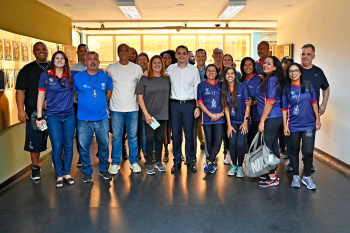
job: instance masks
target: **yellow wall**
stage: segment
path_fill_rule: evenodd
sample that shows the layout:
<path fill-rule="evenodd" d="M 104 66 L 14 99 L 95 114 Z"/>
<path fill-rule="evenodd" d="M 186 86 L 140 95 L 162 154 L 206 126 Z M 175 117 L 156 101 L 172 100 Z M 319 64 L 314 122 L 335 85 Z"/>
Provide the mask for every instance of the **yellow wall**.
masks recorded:
<path fill-rule="evenodd" d="M 350 113 L 349 108 L 350 98 L 348 94 L 350 85 L 348 61 L 349 59 L 349 36 L 350 18 L 348 15 L 350 8 L 350 1 L 346 0 L 328 1 L 330 0 L 318 0 L 308 5 L 298 9 L 294 12 L 278 20 L 277 35 L 277 40 L 278 44 L 287 44 L 292 43 L 295 45 L 294 54 L 294 60 L 300 64 L 300 58 L 301 48 L 304 44 L 311 43 L 316 47 L 315 52 L 316 56 L 313 63 L 324 71 L 330 85 L 330 96 L 325 114 L 321 116 L 321 130 L 317 132 L 315 146 L 321 150 L 350 165 L 350 156 L 347 155 L 350 150 L 350 123 L 349 125 Z"/>
<path fill-rule="evenodd" d="M 61 44 L 70 45 L 72 44 L 72 31 L 71 20 L 70 18 L 35 0 L 0 0 L 0 7 L 1 11 L 0 18 L 0 29 L 26 36 L 36 38 Z"/>

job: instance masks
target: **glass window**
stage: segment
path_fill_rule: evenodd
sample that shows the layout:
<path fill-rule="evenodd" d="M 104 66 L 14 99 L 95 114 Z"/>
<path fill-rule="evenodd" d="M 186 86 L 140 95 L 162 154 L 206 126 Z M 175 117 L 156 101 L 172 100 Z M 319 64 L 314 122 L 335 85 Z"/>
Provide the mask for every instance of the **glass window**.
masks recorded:
<path fill-rule="evenodd" d="M 226 35 L 225 48 L 225 49 L 224 53 L 228 53 L 232 55 L 234 60 L 236 61 L 236 63 L 241 61 L 244 57 L 250 56 L 250 36 L 248 35 Z"/>
<path fill-rule="evenodd" d="M 143 46 L 144 52 L 148 54 L 149 58 L 150 58 L 155 55 L 159 55 L 162 52 L 166 50 L 168 50 L 168 35 L 144 35 L 143 38 Z"/>
<path fill-rule="evenodd" d="M 223 35 L 199 35 L 198 40 L 198 48 L 201 48 L 206 50 L 207 52 L 207 65 L 208 63 L 212 63 L 214 62 L 212 57 L 213 51 L 215 48 L 220 47 L 218 48 L 223 48 Z"/>
<path fill-rule="evenodd" d="M 98 53 L 99 55 L 100 61 L 113 61 L 113 36 L 88 36 L 88 42 L 87 40 L 88 46 L 90 51 L 94 51 Z"/>
<path fill-rule="evenodd" d="M 171 49 L 174 50 L 175 50 L 177 46 L 181 45 L 185 45 L 189 50 L 189 51 L 193 51 L 195 54 L 196 48 L 196 36 L 194 35 L 171 35 Z"/>
<path fill-rule="evenodd" d="M 116 61 L 119 61 L 117 50 L 119 45 L 123 43 L 124 43 L 132 47 L 136 50 L 138 54 L 141 52 L 141 36 L 139 35 L 134 36 L 132 35 L 119 35 L 117 36 L 116 37 L 116 48 Z"/>

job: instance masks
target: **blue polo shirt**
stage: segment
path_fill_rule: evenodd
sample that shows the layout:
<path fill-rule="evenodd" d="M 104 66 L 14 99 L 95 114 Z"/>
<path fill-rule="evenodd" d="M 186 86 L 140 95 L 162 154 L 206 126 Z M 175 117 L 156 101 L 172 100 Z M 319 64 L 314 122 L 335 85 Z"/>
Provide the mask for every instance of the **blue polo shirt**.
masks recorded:
<path fill-rule="evenodd" d="M 203 102 L 204 105 L 210 112 L 215 114 L 223 112 L 223 108 L 220 97 L 221 95 L 221 91 L 222 83 L 217 81 L 213 84 L 212 84 L 207 81 L 204 81 L 199 84 L 198 83 L 197 94 L 197 102 Z M 203 110 L 202 115 L 202 123 L 203 125 L 216 124 L 221 124 L 225 122 L 225 121 L 224 117 L 222 117 L 217 121 L 211 121 L 211 119 Z M 215 107 L 212 106 L 213 98 L 216 103 Z"/>
<path fill-rule="evenodd" d="M 73 92 L 77 91 L 78 95 L 78 104 L 77 119 L 87 121 L 99 121 L 108 118 L 107 110 L 107 106 L 106 91 L 113 89 L 112 81 L 110 77 L 104 72 L 99 70 L 97 74 L 93 75 L 88 75 L 86 71 L 82 71 L 74 76 L 74 85 Z M 97 98 L 93 98 L 94 86 L 97 93 Z"/>
<path fill-rule="evenodd" d="M 312 85 L 314 89 L 316 96 L 317 101 L 319 101 L 320 91 L 320 89 L 324 90 L 328 88 L 329 86 L 328 80 L 327 79 L 323 71 L 318 67 L 314 65 L 313 65 L 311 69 L 308 69 L 302 68 L 302 72 L 303 74 L 304 80 L 309 81 Z"/>
<path fill-rule="evenodd" d="M 260 120 L 265 104 L 266 101 L 274 101 L 274 104 L 272 109 L 268 116 L 268 118 L 273 118 L 280 117 L 282 116 L 281 107 L 281 97 L 279 93 L 279 87 L 280 85 L 277 76 L 272 76 L 268 81 L 267 87 L 265 92 L 262 92 L 260 88 L 261 84 L 256 88 L 256 92 L 255 96 L 257 101 L 257 106 L 259 117 Z"/>
<path fill-rule="evenodd" d="M 201 82 L 205 81 L 205 78 L 204 78 L 206 70 L 206 65 L 203 70 L 200 70 L 198 69 L 200 77 Z"/>
<path fill-rule="evenodd" d="M 296 85 L 290 84 L 292 85 L 284 87 L 284 92 L 282 98 L 282 111 L 288 111 L 288 121 L 287 121 L 289 128 L 290 132 L 300 132 L 315 129 L 315 122 L 316 120 L 312 104 L 317 102 L 316 95 L 314 90 L 312 86 L 310 91 L 305 83 L 305 92 L 301 93 L 301 85 Z"/>
<path fill-rule="evenodd" d="M 255 68 L 257 72 L 258 75 L 264 75 L 263 68 L 263 63 L 261 62 L 261 58 L 259 58 L 255 63 Z"/>
<path fill-rule="evenodd" d="M 246 79 L 242 82 L 245 84 L 248 91 L 248 94 L 251 99 L 253 100 L 257 99 L 255 97 L 255 95 L 257 87 L 261 84 L 262 80 L 257 74 L 252 74 L 252 75 L 249 79 L 245 78 Z M 260 117 L 258 113 L 257 106 L 258 105 L 252 105 L 250 111 L 251 120 L 254 121 L 260 121 Z"/>
<path fill-rule="evenodd" d="M 45 114 L 49 116 L 55 115 L 56 116 L 64 116 L 69 115 L 74 113 L 73 102 L 73 92 L 68 83 L 66 79 L 66 74 L 64 73 L 62 77 L 54 76 L 53 70 L 49 70 L 47 76 L 46 72 L 42 72 L 39 80 L 38 91 L 46 91 L 47 109 L 46 107 Z M 65 87 L 61 87 L 60 81 L 65 85 Z M 47 85 L 45 85 L 46 79 L 47 81 Z"/>
<path fill-rule="evenodd" d="M 247 89 L 245 85 L 240 83 L 238 87 L 237 100 L 237 109 L 234 108 L 231 102 L 231 96 L 234 91 L 235 90 L 230 90 L 230 88 L 228 88 L 228 92 L 229 94 L 227 98 L 230 114 L 231 123 L 236 124 L 241 124 L 243 123 L 246 109 L 245 101 L 250 99 L 249 98 L 249 97 Z"/>

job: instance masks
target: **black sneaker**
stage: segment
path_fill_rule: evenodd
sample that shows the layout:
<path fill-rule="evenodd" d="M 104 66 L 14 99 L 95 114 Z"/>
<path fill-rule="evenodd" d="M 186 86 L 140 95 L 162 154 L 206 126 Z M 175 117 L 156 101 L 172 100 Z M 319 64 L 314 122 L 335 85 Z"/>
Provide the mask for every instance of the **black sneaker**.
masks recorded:
<path fill-rule="evenodd" d="M 84 174 L 83 179 L 83 181 L 84 183 L 88 183 L 92 182 L 92 176 L 89 174 Z"/>
<path fill-rule="evenodd" d="M 101 172 L 99 173 L 100 175 L 101 176 L 103 177 L 103 179 L 110 180 L 112 179 L 112 175 L 108 172 Z"/>
<path fill-rule="evenodd" d="M 31 167 L 32 172 L 31 179 L 34 180 L 40 180 L 41 178 L 40 174 L 40 170 L 41 170 L 39 166 L 35 165 Z"/>

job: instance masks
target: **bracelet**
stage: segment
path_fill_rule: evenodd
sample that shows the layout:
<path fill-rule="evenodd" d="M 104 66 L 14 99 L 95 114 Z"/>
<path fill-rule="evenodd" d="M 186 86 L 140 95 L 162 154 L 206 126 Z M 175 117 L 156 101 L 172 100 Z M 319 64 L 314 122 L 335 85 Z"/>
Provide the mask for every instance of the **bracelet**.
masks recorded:
<path fill-rule="evenodd" d="M 199 105 L 198 107 L 197 105 L 196 108 L 200 109 Z"/>
<path fill-rule="evenodd" d="M 36 117 L 36 120 L 41 121 L 39 120 L 44 120 L 44 117 Z"/>

